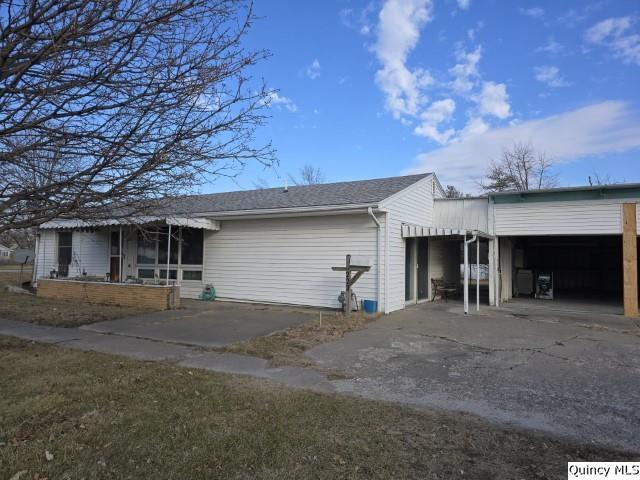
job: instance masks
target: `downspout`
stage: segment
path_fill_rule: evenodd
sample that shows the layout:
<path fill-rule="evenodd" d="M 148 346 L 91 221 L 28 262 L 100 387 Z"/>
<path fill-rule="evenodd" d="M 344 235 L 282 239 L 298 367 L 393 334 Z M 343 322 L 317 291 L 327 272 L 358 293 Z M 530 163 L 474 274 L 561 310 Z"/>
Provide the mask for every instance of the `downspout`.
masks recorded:
<path fill-rule="evenodd" d="M 387 210 L 385 217 L 385 266 L 384 277 L 385 293 L 384 300 L 385 306 L 384 313 L 386 314 L 390 313 L 389 302 L 390 295 L 389 290 L 389 279 L 390 273 L 389 269 L 390 263 L 390 238 L 391 216 L 391 212 Z"/>
<path fill-rule="evenodd" d="M 376 236 L 376 258 L 377 280 L 377 290 L 376 294 L 378 307 L 378 312 L 382 306 L 381 303 L 381 279 L 382 281 L 381 272 L 381 263 L 380 265 L 381 257 L 381 243 L 380 239 L 381 233 L 381 223 L 374 214 L 372 207 L 368 207 L 367 211 L 369 215 L 372 219 L 376 225 L 377 229 Z"/>
<path fill-rule="evenodd" d="M 469 293 L 468 289 L 469 285 L 469 267 L 468 248 L 469 244 L 473 243 L 477 238 L 476 234 L 469 240 L 466 239 L 466 234 L 465 232 L 464 247 L 464 314 L 467 315 L 469 307 Z"/>
<path fill-rule="evenodd" d="M 480 243 L 479 239 L 476 239 L 476 311 L 480 312 L 480 301 L 479 297 L 480 293 L 480 269 L 479 271 L 480 262 L 479 258 L 480 254 Z"/>

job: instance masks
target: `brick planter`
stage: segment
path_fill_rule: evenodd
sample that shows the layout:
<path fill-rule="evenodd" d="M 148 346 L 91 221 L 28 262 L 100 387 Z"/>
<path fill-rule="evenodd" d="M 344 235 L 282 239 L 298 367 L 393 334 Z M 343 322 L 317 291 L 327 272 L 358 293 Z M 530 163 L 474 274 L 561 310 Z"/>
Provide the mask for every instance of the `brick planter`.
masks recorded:
<path fill-rule="evenodd" d="M 136 306 L 156 310 L 165 310 L 180 307 L 180 286 L 126 284 L 99 282 L 87 282 L 74 280 L 52 279 L 39 279 L 37 283 L 37 295 L 46 298 L 60 299 L 97 304 Z"/>

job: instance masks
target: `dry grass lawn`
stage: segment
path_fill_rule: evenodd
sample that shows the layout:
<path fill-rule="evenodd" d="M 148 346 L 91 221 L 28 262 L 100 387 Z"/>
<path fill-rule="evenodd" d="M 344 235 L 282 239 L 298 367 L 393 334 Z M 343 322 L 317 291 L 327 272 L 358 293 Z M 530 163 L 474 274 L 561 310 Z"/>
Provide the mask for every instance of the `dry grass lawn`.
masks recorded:
<path fill-rule="evenodd" d="M 303 356 L 305 351 L 319 344 L 334 341 L 342 337 L 347 333 L 361 328 L 373 318 L 354 313 L 347 318 L 342 313 L 328 312 L 322 314 L 322 324 L 319 320 L 313 320 L 298 326 L 289 328 L 263 337 L 258 337 L 230 345 L 221 349 L 223 351 L 253 356 L 267 359 L 272 366 L 286 365 L 304 367 L 315 367 L 315 363 Z"/>
<path fill-rule="evenodd" d="M 61 327 L 73 327 L 86 324 L 130 316 L 148 312 L 148 310 L 136 307 L 101 305 L 93 305 L 85 303 L 43 298 L 33 295 L 12 293 L 0 288 L 0 318 Z"/>
<path fill-rule="evenodd" d="M 105 478 L 273 479 L 398 478 L 440 479 L 457 478 L 490 479 L 531 479 L 564 478 L 568 460 L 632 460 L 632 455 L 589 446 L 580 446 L 529 432 L 499 427 L 471 416 L 420 411 L 361 399 L 290 390 L 265 381 L 185 369 L 165 363 L 149 363 L 96 353 L 77 351 L 0 337 L 0 478 L 10 478 L 21 472 L 24 479 Z"/>

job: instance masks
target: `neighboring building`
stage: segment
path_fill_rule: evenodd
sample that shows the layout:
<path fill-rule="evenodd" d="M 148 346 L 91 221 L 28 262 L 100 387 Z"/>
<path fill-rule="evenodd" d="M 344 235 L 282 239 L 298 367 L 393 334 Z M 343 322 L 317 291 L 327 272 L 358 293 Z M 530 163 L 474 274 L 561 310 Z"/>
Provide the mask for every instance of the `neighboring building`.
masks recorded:
<path fill-rule="evenodd" d="M 10 259 L 13 252 L 13 249 L 0 244 L 0 260 L 4 259 L 6 260 Z"/>
<path fill-rule="evenodd" d="M 439 283 L 461 285 L 461 263 L 474 281 L 480 271 L 480 298 L 493 305 L 508 300 L 521 289 L 530 293 L 536 275 L 547 272 L 553 273 L 555 298 L 591 300 L 598 297 L 621 303 L 623 296 L 623 277 L 629 279 L 631 264 L 637 266 L 637 249 L 622 241 L 623 221 L 633 211 L 633 220 L 639 224 L 637 204 L 640 200 L 640 185 L 620 185 L 495 194 L 479 198 L 448 200 L 434 173 L 372 180 L 189 196 L 166 200 L 166 208 L 150 217 L 130 219 L 128 225 L 118 220 L 89 222 L 62 218 L 40 226 L 36 250 L 36 276 L 41 279 L 55 269 L 58 276 L 108 276 L 113 282 L 135 276 L 151 283 L 167 277 L 181 285 L 181 296 L 196 298 L 206 284 L 214 285 L 220 299 L 338 308 L 338 295 L 344 288 L 344 273 L 331 271 L 331 267 L 344 265 L 346 254 L 370 258 L 371 270 L 362 276 L 354 288 L 360 299 L 377 299 L 380 310 L 388 313 L 413 303 L 432 299 Z M 624 295 L 628 303 L 637 297 L 637 281 L 627 283 Z M 142 234 L 136 226 L 144 223 L 155 232 Z M 464 239 L 468 240 L 468 262 L 464 262 Z"/>

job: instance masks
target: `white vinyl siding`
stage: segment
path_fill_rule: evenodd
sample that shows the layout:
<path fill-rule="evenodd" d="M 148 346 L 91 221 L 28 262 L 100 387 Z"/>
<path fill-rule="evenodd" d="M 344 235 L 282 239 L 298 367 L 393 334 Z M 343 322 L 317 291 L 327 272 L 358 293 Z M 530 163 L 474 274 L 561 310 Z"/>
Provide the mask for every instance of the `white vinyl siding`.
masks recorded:
<path fill-rule="evenodd" d="M 216 289 L 217 296 L 226 299 L 305 305 L 336 308 L 340 306 L 337 298 L 345 286 L 344 272 L 333 272 L 330 267 L 344 265 L 346 254 L 370 257 L 372 264 L 371 271 L 364 274 L 353 288 L 359 299 L 376 299 L 376 226 L 367 214 L 355 215 L 315 216 L 279 219 L 231 220 L 222 221 L 220 231 L 206 233 L 205 238 L 204 284 L 212 284 Z"/>
<path fill-rule="evenodd" d="M 72 261 L 69 267 L 69 277 L 81 276 L 85 272 L 90 276 L 98 276 L 103 277 L 109 270 L 108 256 L 109 240 L 108 232 L 104 231 L 99 231 L 95 232 L 73 232 L 72 243 Z"/>
<path fill-rule="evenodd" d="M 478 230 L 482 232 L 488 232 L 488 201 L 485 197 L 484 199 L 445 199 L 434 201 L 434 226 L 447 228 L 473 230 Z"/>
<path fill-rule="evenodd" d="M 391 217 L 389 237 L 389 312 L 404 308 L 405 304 L 405 241 L 402 237 L 401 232 L 403 223 L 426 226 L 432 225 L 433 215 L 433 176 L 428 176 L 384 201 L 380 207 L 389 211 Z"/>
<path fill-rule="evenodd" d="M 543 202 L 516 204 L 496 204 L 494 209 L 495 217 L 495 234 L 501 236 L 536 235 L 589 235 L 622 234 L 622 200 L 615 201 L 581 201 L 559 202 Z"/>
<path fill-rule="evenodd" d="M 37 253 L 36 251 L 37 261 L 37 270 L 36 274 L 37 278 L 44 277 L 48 277 L 51 270 L 57 270 L 57 232 L 50 230 L 42 230 L 40 233 L 40 238 Z"/>

